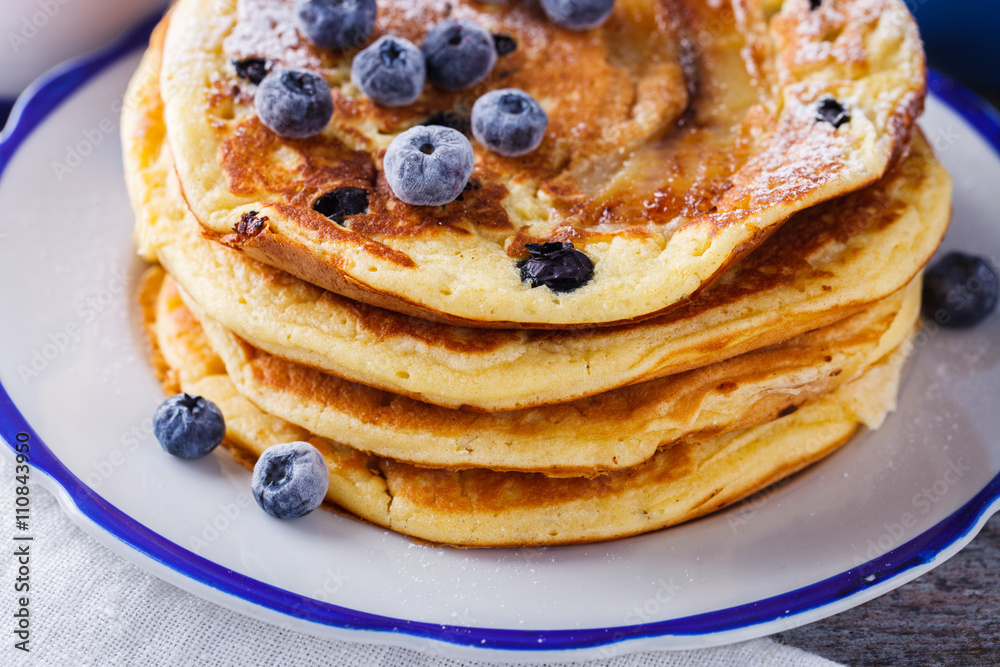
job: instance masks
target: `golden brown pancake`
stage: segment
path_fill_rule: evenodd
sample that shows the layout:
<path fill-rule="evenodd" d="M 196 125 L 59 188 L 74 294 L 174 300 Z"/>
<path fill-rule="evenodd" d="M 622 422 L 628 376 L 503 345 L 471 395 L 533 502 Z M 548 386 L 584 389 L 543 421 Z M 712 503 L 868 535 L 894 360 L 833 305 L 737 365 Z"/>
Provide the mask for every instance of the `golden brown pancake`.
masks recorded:
<path fill-rule="evenodd" d="M 223 410 L 227 428 L 226 443 L 238 460 L 250 467 L 266 446 L 296 440 L 309 440 L 323 453 L 331 473 L 327 501 L 373 523 L 425 540 L 464 546 L 525 546 L 597 541 L 645 532 L 698 517 L 726 506 L 805 467 L 845 443 L 860 422 L 875 427 L 893 406 L 903 354 L 891 354 L 861 377 L 766 424 L 703 441 L 682 442 L 661 451 L 642 465 L 596 477 L 553 478 L 537 473 L 498 472 L 482 469 L 454 471 L 424 468 L 370 455 L 315 435 L 258 409 L 237 391 L 189 312 L 179 305 L 164 315 L 155 308 L 164 274 L 155 268 L 144 282 L 141 300 L 158 373 L 169 394 L 181 390 L 209 398 Z"/>
<path fill-rule="evenodd" d="M 122 130 L 129 190 L 136 208 L 140 252 L 147 258 L 159 257 L 201 312 L 260 350 L 358 382 L 436 405 L 491 411 L 516 410 L 572 400 L 662 376 L 696 368 L 785 340 L 844 318 L 906 286 L 936 248 L 950 216 L 950 180 L 920 135 L 907 158 L 876 185 L 801 213 L 692 304 L 661 317 L 634 325 L 579 331 L 522 331 L 473 329 L 428 322 L 356 302 L 323 290 L 201 237 L 179 194 L 160 114 L 157 70 L 159 53 L 155 39 L 129 89 Z"/>
<path fill-rule="evenodd" d="M 887 193 L 875 192 L 839 208 L 806 212 L 812 236 L 794 237 L 790 226 L 743 262 L 726 279 L 689 307 L 652 321 L 628 327 L 577 332 L 514 332 L 462 329 L 422 321 L 352 302 L 185 233 L 159 248 L 158 257 L 182 285 L 200 311 L 263 351 L 358 382 L 433 404 L 490 411 L 524 409 L 562 402 L 700 367 L 789 339 L 803 332 L 838 321 L 879 298 L 921 266 L 941 236 L 948 211 L 947 200 L 934 200 L 934 186 L 925 191 L 920 185 L 916 204 L 896 205 L 893 200 L 911 195 L 892 186 Z M 931 165 L 918 176 L 934 178 L 936 170 Z M 922 226 L 928 216 L 937 216 L 937 225 Z M 172 225 L 160 220 L 161 234 Z"/>
<path fill-rule="evenodd" d="M 477 327 L 586 327 L 636 321 L 683 306 L 775 231 L 791 214 L 875 182 L 905 150 L 926 89 L 923 54 L 915 23 L 901 0 L 826 0 L 813 9 L 810 0 L 788 0 L 775 15 L 754 0 L 618 0 L 613 16 L 600 28 L 582 32 L 563 31 L 548 22 L 534 2 L 505 2 L 383 0 L 372 39 L 389 32 L 420 43 L 430 26 L 446 16 L 475 19 L 492 32 L 513 36 L 519 48 L 501 59 L 486 83 L 461 93 L 445 93 L 430 86 L 416 103 L 401 109 L 380 109 L 349 83 L 350 53 L 320 51 L 306 42 L 291 23 L 291 2 L 284 0 L 182 0 L 175 6 L 165 41 L 161 84 L 167 133 L 186 203 L 213 239 L 328 290 L 409 315 Z M 462 198 L 443 207 L 409 207 L 394 196 L 382 175 L 382 155 L 393 136 L 442 112 L 463 114 L 483 91 L 503 87 L 520 87 L 539 99 L 551 121 L 540 149 L 522 158 L 500 158 L 476 144 L 476 169 Z M 282 140 L 260 124 L 252 104 L 253 86 L 237 77 L 231 61 L 250 56 L 320 72 L 331 83 L 336 113 L 322 134 L 307 140 Z M 596 263 L 593 278 L 576 290 L 561 293 L 523 281 L 517 262 L 526 257 L 525 243 L 569 240 Z M 344 186 L 367 191 L 369 210 L 336 224 L 311 208 L 318 197 Z M 823 120 L 821 110 L 832 103 L 846 110 L 849 119 Z"/>
<path fill-rule="evenodd" d="M 412 108 L 377 109 L 348 83 L 349 59 L 310 47 L 287 22 L 291 2 L 182 0 L 156 35 L 129 89 L 122 130 L 129 191 L 137 210 L 137 236 L 142 254 L 163 264 L 146 278 L 141 299 L 156 369 L 168 392 L 185 391 L 216 401 L 227 418 L 227 446 L 247 466 L 270 444 L 307 439 L 321 449 L 330 470 L 329 503 L 373 523 L 425 540 L 467 546 L 543 545 L 612 539 L 672 525 L 724 507 L 814 462 L 847 441 L 859 423 L 877 427 L 894 402 L 903 355 L 892 352 L 915 317 L 918 273 L 945 232 L 951 184 L 920 134 L 908 139 L 923 96 L 923 58 L 911 18 L 899 0 L 790 0 L 781 7 L 738 0 L 716 12 L 697 0 L 618 0 L 614 17 L 601 29 L 568 35 L 545 22 L 533 3 L 382 2 L 375 36 L 390 31 L 415 39 L 443 15 L 470 16 L 519 43 L 484 86 L 458 95 L 429 88 Z M 462 200 L 430 212 L 396 201 L 380 172 L 382 151 L 394 135 L 440 111 L 462 112 L 479 94 L 502 83 L 528 89 L 545 105 L 553 120 L 540 151 L 523 159 L 498 158 L 477 147 L 476 173 Z M 332 85 L 337 113 L 320 138 L 295 143 L 269 136 L 252 114 L 252 86 L 236 78 L 230 60 L 250 55 L 323 72 Z M 598 263 L 592 282 L 566 295 L 526 287 L 515 268 L 527 242 L 570 240 Z M 315 197 L 347 184 L 369 192 L 369 211 L 337 225 L 310 210 Z M 827 97 L 844 106 L 851 118 L 838 127 L 817 117 Z M 233 229 L 234 221 L 252 209 L 261 226 Z"/>
<path fill-rule="evenodd" d="M 260 351 L 192 309 L 215 353 L 222 359 L 237 390 L 263 410 L 319 435 L 374 454 L 427 467 L 472 468 L 542 472 L 548 475 L 588 476 L 637 465 L 678 440 L 698 440 L 764 423 L 797 410 L 801 405 L 859 377 L 903 341 L 919 317 L 920 281 L 916 281 L 901 292 L 839 322 L 783 343 L 690 371 L 566 403 L 507 413 L 473 413 L 434 406 L 342 379 Z M 158 302 L 160 317 L 169 317 L 171 309 L 183 307 L 174 281 L 167 277 Z"/>

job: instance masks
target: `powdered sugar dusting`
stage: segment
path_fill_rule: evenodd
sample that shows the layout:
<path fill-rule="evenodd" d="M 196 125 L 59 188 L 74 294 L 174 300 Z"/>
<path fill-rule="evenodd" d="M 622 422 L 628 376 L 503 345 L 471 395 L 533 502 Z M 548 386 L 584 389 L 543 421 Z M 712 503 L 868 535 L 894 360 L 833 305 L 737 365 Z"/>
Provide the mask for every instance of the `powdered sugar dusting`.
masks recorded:
<path fill-rule="evenodd" d="M 434 0 L 427 2 L 416 2 L 394 3 L 391 9 L 394 19 L 411 23 L 424 21 L 430 17 L 434 17 L 443 16 L 449 13 L 451 5 L 456 4 L 448 0 Z"/>
<path fill-rule="evenodd" d="M 418 2 L 412 0 L 408 2 L 387 2 L 380 5 L 375 31 L 376 35 L 388 33 L 397 34 L 408 38 L 419 44 L 428 30 L 442 19 L 472 19 L 491 32 L 501 32 L 515 35 L 519 41 L 541 44 L 558 28 L 538 15 L 541 11 L 530 3 L 505 5 L 498 13 L 483 11 L 483 5 L 465 4 L 452 0 L 429 0 Z"/>
<path fill-rule="evenodd" d="M 748 164 L 746 171 L 751 177 L 748 183 L 740 183 L 742 191 L 749 193 L 751 204 L 772 204 L 778 201 L 797 200 L 829 181 L 847 176 L 846 145 L 851 136 L 846 133 L 839 133 L 827 124 L 817 121 L 815 108 L 792 98 L 788 102 L 778 129 L 769 145 Z"/>
<path fill-rule="evenodd" d="M 794 68 L 808 67 L 832 60 L 843 66 L 862 66 L 869 56 L 865 44 L 866 37 L 883 18 L 895 24 L 902 24 L 909 20 L 905 8 L 900 8 L 898 3 L 887 0 L 853 0 L 843 3 L 824 2 L 815 10 L 810 10 L 806 3 L 794 7 L 784 21 L 786 31 L 784 49 L 784 57 L 788 66 Z"/>
<path fill-rule="evenodd" d="M 225 51 L 238 59 L 254 56 L 266 58 L 289 67 L 317 69 L 322 64 L 319 55 L 314 47 L 295 28 L 294 3 L 271 0 L 239 0 L 237 7 L 237 22 L 233 31 L 224 42 Z"/>

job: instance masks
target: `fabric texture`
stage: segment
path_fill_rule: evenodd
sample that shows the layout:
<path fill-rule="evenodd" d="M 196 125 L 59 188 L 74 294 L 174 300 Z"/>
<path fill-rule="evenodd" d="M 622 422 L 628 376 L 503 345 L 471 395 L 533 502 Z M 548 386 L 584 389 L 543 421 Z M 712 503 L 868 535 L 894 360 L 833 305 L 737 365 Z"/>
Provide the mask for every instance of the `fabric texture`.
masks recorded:
<path fill-rule="evenodd" d="M 482 667 L 499 663 L 453 660 L 436 653 L 423 653 L 409 649 L 321 639 L 250 618 L 194 596 L 152 576 L 122 559 L 75 526 L 60 508 L 55 498 L 38 484 L 31 484 L 30 522 L 31 552 L 29 603 L 30 633 L 29 654 L 16 649 L 10 629 L 19 594 L 12 591 L 19 565 L 9 545 L 15 544 L 12 516 L 1 522 L 0 537 L 4 543 L 3 578 L 7 592 L 0 597 L 5 638 L 0 651 L 0 664 L 55 667 L 85 665 L 193 665 L 211 667 L 232 665 L 335 666 Z M 673 667 L 728 666 L 809 667 L 837 664 L 764 638 L 728 646 L 694 651 L 638 653 L 621 657 L 570 664 L 592 667 Z M 14 507 L 14 469 L 7 451 L 0 455 L 1 502 L 7 507 Z"/>

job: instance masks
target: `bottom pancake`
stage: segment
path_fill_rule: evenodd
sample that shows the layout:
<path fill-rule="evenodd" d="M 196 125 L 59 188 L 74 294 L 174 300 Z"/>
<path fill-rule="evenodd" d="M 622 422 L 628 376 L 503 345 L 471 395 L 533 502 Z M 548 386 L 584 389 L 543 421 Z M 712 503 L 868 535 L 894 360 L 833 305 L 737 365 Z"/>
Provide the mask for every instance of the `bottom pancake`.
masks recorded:
<path fill-rule="evenodd" d="M 327 500 L 367 521 L 417 538 L 459 546 L 520 546 L 588 542 L 618 538 L 666 527 L 715 511 L 804 468 L 844 444 L 861 423 L 875 428 L 894 406 L 904 354 L 891 353 L 856 380 L 803 404 L 796 411 L 761 425 L 705 440 L 684 440 L 660 451 L 640 465 L 594 477 L 549 477 L 539 473 L 430 469 L 371 455 L 318 436 L 262 411 L 238 392 L 192 314 L 180 304 L 164 316 L 155 307 L 165 274 L 155 269 L 146 279 L 141 300 L 158 373 L 168 393 L 180 391 L 203 396 L 219 405 L 227 421 L 226 444 L 248 468 L 269 445 L 305 439 L 322 451 L 331 473 Z"/>

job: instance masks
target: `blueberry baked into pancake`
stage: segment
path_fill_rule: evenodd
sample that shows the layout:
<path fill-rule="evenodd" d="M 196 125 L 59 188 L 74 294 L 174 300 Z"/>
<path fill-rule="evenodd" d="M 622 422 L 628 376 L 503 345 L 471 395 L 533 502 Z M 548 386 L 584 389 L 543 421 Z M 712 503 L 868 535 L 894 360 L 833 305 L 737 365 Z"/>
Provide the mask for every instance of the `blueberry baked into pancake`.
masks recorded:
<path fill-rule="evenodd" d="M 127 184 L 135 208 L 137 250 L 152 263 L 140 295 L 155 370 L 172 397 L 158 414 L 168 451 L 206 453 L 220 443 L 255 472 L 249 482 L 262 509 L 290 519 L 323 504 L 409 536 L 460 546 L 542 545 L 613 539 L 664 527 L 715 511 L 803 468 L 847 442 L 860 424 L 875 429 L 894 405 L 907 344 L 920 312 L 922 269 L 940 242 L 950 217 L 951 182 L 914 123 L 924 104 L 924 66 L 919 37 L 904 4 L 891 0 L 822 0 L 777 2 L 666 0 L 456 2 L 367 0 L 179 0 L 158 29 L 131 83 L 121 128 Z M 226 435 L 208 436 L 216 410 Z"/>

